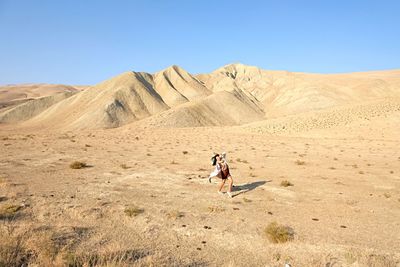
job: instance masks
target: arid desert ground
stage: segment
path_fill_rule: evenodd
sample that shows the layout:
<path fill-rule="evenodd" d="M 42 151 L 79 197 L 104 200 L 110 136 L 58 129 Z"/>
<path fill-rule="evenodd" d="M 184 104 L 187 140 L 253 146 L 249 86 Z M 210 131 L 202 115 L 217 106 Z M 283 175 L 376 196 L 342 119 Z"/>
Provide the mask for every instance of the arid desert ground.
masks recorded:
<path fill-rule="evenodd" d="M 269 71 L 240 64 L 230 64 L 208 74 L 192 75 L 175 65 L 157 73 L 127 72 L 96 85 L 76 87 L 72 86 L 36 85 L 34 99 L 18 102 L 28 89 L 20 85 L 0 87 L 0 97 L 6 102 L 0 111 L 0 266 L 20 266 L 28 262 L 30 266 L 286 266 L 400 266 L 400 70 L 339 74 L 315 74 Z M 213 153 L 226 151 L 234 183 L 233 198 L 217 193 L 219 179 L 208 182 L 208 175 L 213 169 L 210 159 Z M 287 242 L 274 242 L 268 227 L 276 223 L 284 228 Z"/>

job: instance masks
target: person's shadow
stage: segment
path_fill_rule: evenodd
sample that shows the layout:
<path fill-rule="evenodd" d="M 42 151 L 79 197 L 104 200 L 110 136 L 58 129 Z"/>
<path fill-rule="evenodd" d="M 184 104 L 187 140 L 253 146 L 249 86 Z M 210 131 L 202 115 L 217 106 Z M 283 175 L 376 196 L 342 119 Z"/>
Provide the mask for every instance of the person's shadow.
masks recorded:
<path fill-rule="evenodd" d="M 260 186 L 261 186 L 268 182 L 270 182 L 273 180 L 270 180 L 266 181 L 258 181 L 245 184 L 234 185 L 234 186 L 232 189 L 232 190 L 234 194 L 233 196 L 235 197 L 241 194 L 243 194 L 253 190 Z"/>

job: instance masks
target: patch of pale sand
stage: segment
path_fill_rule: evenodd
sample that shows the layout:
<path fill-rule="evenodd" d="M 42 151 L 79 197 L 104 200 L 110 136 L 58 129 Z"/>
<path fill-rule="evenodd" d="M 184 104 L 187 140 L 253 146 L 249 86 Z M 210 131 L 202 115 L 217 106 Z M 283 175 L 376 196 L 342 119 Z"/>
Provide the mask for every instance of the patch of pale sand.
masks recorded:
<path fill-rule="evenodd" d="M 380 184 L 378 185 L 374 185 L 374 188 L 378 189 L 389 190 L 397 188 L 393 185 L 384 185 Z"/>
<path fill-rule="evenodd" d="M 270 192 L 277 196 L 282 197 L 287 199 L 291 199 L 295 200 L 296 196 L 296 193 L 288 189 L 273 187 L 267 186 L 263 186 L 264 189 L 268 192 Z"/>

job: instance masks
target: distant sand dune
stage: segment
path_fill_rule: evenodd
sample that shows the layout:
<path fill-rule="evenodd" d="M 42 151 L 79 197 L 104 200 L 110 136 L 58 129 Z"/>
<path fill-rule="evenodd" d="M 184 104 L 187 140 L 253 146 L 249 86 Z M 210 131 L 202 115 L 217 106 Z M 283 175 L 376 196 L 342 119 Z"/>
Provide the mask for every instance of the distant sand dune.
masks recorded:
<path fill-rule="evenodd" d="M 84 86 L 73 86 L 54 84 L 23 84 L 19 85 L 12 85 L 0 86 L 0 109 L 8 107 L 17 105 L 25 102 L 31 100 L 63 92 L 78 92 L 87 88 Z"/>
<path fill-rule="evenodd" d="M 0 121 L 9 123 L 21 121 L 24 121 L 33 117 L 39 114 L 48 108 L 61 101 L 75 94 L 77 92 L 65 92 L 59 93 L 52 95 L 43 97 L 30 101 L 24 103 L 8 109 L 0 114 Z"/>

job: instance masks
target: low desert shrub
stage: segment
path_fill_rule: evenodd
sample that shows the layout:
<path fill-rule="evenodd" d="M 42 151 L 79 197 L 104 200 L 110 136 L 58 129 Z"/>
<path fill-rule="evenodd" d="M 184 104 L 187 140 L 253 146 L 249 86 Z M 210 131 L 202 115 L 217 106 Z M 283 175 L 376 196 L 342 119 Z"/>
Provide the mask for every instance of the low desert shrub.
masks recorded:
<path fill-rule="evenodd" d="M 252 200 L 245 198 L 243 198 L 243 201 L 247 203 L 253 202 L 252 201 Z"/>
<path fill-rule="evenodd" d="M 138 207 L 134 205 L 129 205 L 131 206 L 126 207 L 124 211 L 125 214 L 130 217 L 135 217 L 140 214 L 144 212 L 144 209 Z"/>
<path fill-rule="evenodd" d="M 21 209 L 21 206 L 16 205 L 12 204 L 6 204 L 2 206 L 0 206 L 0 219 L 9 219 L 14 218 Z"/>
<path fill-rule="evenodd" d="M 128 169 L 131 167 L 127 166 L 127 164 L 122 164 L 119 166 L 123 169 Z"/>
<path fill-rule="evenodd" d="M 87 266 L 133 266 L 138 261 L 143 258 L 148 256 L 150 254 L 148 252 L 139 250 L 127 250 L 125 251 L 93 252 L 70 252 L 64 253 L 63 259 L 66 266 L 74 267 Z"/>
<path fill-rule="evenodd" d="M 0 177 L 0 188 L 1 186 L 6 184 L 6 180 L 4 178 Z"/>
<path fill-rule="evenodd" d="M 27 262 L 28 252 L 26 248 L 26 232 L 18 232 L 13 225 L 1 225 L 0 228 L 0 266 L 24 266 Z"/>
<path fill-rule="evenodd" d="M 170 219 L 172 219 L 176 220 L 176 219 L 184 217 L 184 213 L 176 210 L 172 210 L 174 211 L 170 211 L 167 213 L 167 217 Z"/>
<path fill-rule="evenodd" d="M 384 193 L 383 195 L 385 198 L 389 198 L 392 196 L 388 193 Z"/>
<path fill-rule="evenodd" d="M 80 169 L 84 168 L 88 166 L 85 162 L 75 161 L 70 164 L 70 168 L 75 169 Z"/>
<path fill-rule="evenodd" d="M 287 180 L 283 180 L 280 184 L 281 186 L 286 187 L 293 186 L 293 182 L 292 184 L 291 182 Z"/>
<path fill-rule="evenodd" d="M 208 209 L 209 212 L 214 213 L 219 213 L 225 211 L 225 208 L 220 206 L 209 206 Z"/>
<path fill-rule="evenodd" d="M 265 228 L 264 232 L 269 241 L 273 243 L 286 243 L 284 242 L 290 241 L 294 239 L 294 232 L 292 228 L 288 226 L 278 224 L 277 222 L 272 222 Z"/>

